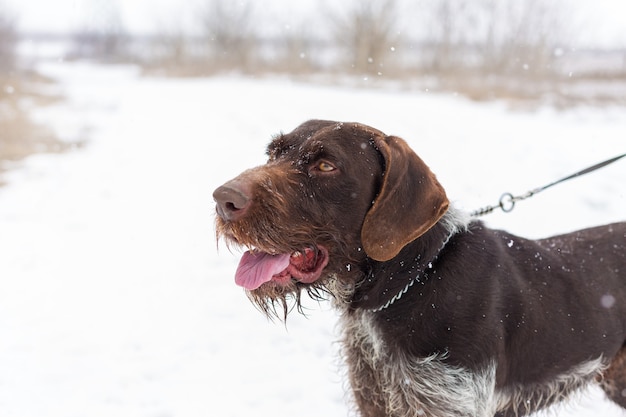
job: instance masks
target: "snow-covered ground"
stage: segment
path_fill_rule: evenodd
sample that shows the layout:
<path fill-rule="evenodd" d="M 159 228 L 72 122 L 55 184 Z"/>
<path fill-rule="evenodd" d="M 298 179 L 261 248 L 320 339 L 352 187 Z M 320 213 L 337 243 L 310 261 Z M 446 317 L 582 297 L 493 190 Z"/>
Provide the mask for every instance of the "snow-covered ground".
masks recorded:
<path fill-rule="evenodd" d="M 282 79 L 255 80 L 230 77 L 195 80 L 140 78 L 132 67 L 98 67 L 85 64 L 48 64 L 43 70 L 58 79 L 68 101 L 37 112 L 38 119 L 50 124 L 66 140 L 88 139 L 88 146 L 70 153 L 30 157 L 22 168 L 7 174 L 9 185 L 0 189 L 0 417 L 130 417 L 261 416 L 336 417 L 352 415 L 344 389 L 343 367 L 337 357 L 336 317 L 328 305 L 311 302 L 308 318 L 293 314 L 285 325 L 269 322 L 255 310 L 233 280 L 239 254 L 215 246 L 212 190 L 247 167 L 264 162 L 264 146 L 279 130 L 288 131 L 309 117 L 363 122 L 407 139 L 438 176 L 456 204 L 469 210 L 496 202 L 502 192 L 521 193 L 626 151 L 626 109 L 580 108 L 561 113 L 547 108 L 532 112 L 509 111 L 503 103 L 478 104 L 453 96 L 391 90 L 361 90 L 300 84 Z M 620 161 L 593 174 L 565 183 L 523 202 L 510 214 L 494 214 L 485 219 L 490 224 L 531 238 L 626 219 L 626 161 Z M 626 416 L 593 389 L 579 402 L 558 410 L 557 416 Z"/>

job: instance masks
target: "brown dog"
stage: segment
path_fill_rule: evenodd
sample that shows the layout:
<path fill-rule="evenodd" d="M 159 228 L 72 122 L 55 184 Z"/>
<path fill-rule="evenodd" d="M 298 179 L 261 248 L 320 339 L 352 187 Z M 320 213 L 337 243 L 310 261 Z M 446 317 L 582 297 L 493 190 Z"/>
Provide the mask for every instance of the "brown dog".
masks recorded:
<path fill-rule="evenodd" d="M 273 140 L 268 147 L 268 164 L 247 171 L 215 190 L 217 234 L 228 243 L 247 247 L 236 274 L 236 282 L 247 290 L 252 300 L 267 314 L 288 314 L 290 298 L 299 309 L 303 289 L 316 298 L 329 294 L 342 314 L 344 355 L 356 404 L 362 416 L 482 417 L 524 415 L 554 403 L 591 382 L 598 380 L 610 399 L 626 409 L 626 223 L 607 225 L 535 241 L 490 229 L 450 207 L 444 190 L 430 170 L 404 141 L 362 124 L 312 120 Z"/>

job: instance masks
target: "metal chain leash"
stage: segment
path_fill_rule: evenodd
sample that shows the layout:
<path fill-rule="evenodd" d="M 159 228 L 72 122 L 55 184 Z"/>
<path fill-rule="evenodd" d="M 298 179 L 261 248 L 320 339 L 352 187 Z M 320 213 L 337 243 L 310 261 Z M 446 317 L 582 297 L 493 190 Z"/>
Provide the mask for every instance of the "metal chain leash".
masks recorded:
<path fill-rule="evenodd" d="M 497 205 L 486 206 L 471 213 L 471 217 L 479 217 L 490 213 L 499 208 L 506 213 L 512 211 L 518 201 L 524 200 L 544 190 L 567 180 L 578 177 L 596 170 L 612 163 L 626 156 L 626 153 L 620 155 L 589 167 L 563 178 L 541 187 L 536 188 L 518 196 L 514 196 L 513 194 L 507 192 L 501 196 Z"/>

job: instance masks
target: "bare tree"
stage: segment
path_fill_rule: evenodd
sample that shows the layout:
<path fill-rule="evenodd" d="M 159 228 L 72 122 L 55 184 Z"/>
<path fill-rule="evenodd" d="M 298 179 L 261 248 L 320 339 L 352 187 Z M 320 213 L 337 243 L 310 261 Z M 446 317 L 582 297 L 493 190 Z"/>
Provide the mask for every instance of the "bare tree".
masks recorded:
<path fill-rule="evenodd" d="M 566 21 L 570 20 L 567 15 L 567 5 L 555 0 L 550 1 L 540 0 L 527 0 L 520 2 L 489 0 L 483 0 L 483 6 L 488 19 L 481 47 L 483 54 L 483 66 L 486 71 L 507 74 L 519 74 L 523 73 L 535 76 L 546 76 L 554 71 L 554 50 L 567 42 L 569 35 Z"/>
<path fill-rule="evenodd" d="M 152 44 L 152 58 L 156 60 L 156 64 L 169 69 L 174 69 L 181 70 L 183 66 L 189 65 L 191 40 L 189 36 L 185 31 L 181 22 L 163 22 L 158 26 L 160 27 L 159 34 L 154 37 Z"/>
<path fill-rule="evenodd" d="M 316 64 L 314 59 L 316 40 L 309 30 L 307 25 L 303 23 L 298 25 L 289 25 L 280 36 L 275 47 L 277 51 L 277 56 L 274 63 L 274 68 L 280 71 L 284 71 L 294 74 L 300 74 L 312 71 Z"/>
<path fill-rule="evenodd" d="M 255 57 L 255 48 L 258 42 L 253 24 L 252 3 L 244 0 L 237 1 L 223 0 L 208 0 L 199 14 L 199 21 L 202 32 L 207 40 L 210 54 L 210 65 L 216 69 L 235 69 L 250 70 L 254 63 Z"/>
<path fill-rule="evenodd" d="M 15 48 L 17 40 L 17 33 L 14 15 L 0 3 L 0 73 L 10 71 L 14 68 L 16 59 Z"/>
<path fill-rule="evenodd" d="M 428 28 L 425 32 L 421 50 L 423 70 L 433 73 L 441 79 L 456 82 L 456 86 L 464 83 L 463 77 L 472 77 L 473 81 L 492 81 L 497 78 L 535 79 L 551 77 L 557 70 L 555 50 L 562 50 L 571 33 L 567 25 L 572 21 L 571 10 L 563 0 L 422 0 L 419 12 L 415 17 Z"/>
<path fill-rule="evenodd" d="M 73 54 L 80 57 L 86 57 L 110 60 L 115 60 L 124 56 L 127 37 L 124 27 L 119 8 L 116 2 L 111 0 L 92 0 L 87 5 L 88 8 L 85 14 L 85 21 L 81 27 L 75 32 L 74 39 Z"/>
<path fill-rule="evenodd" d="M 424 0 L 420 11 L 423 23 L 427 29 L 425 34 L 427 55 L 425 62 L 426 69 L 441 74 L 464 72 L 470 62 L 467 52 L 471 46 L 472 42 L 476 40 L 477 23 L 476 18 L 476 0 Z"/>
<path fill-rule="evenodd" d="M 351 7 L 346 15 L 342 17 L 330 17 L 334 27 L 333 36 L 335 42 L 342 47 L 342 54 L 346 57 L 349 64 L 356 72 L 365 73 L 378 73 L 388 70 L 392 66 L 389 60 L 391 49 L 398 40 L 397 4 L 396 0 L 363 0 L 351 3 Z"/>

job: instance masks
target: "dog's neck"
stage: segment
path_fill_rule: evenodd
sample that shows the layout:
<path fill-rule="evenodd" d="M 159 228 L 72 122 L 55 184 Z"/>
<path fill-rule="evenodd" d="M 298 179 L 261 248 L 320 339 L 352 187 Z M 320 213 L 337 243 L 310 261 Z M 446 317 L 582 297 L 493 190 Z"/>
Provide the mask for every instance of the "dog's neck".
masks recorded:
<path fill-rule="evenodd" d="M 407 293 L 410 288 L 417 282 L 426 279 L 428 271 L 432 269 L 434 264 L 439 256 L 439 255 L 454 234 L 453 232 L 450 232 L 445 239 L 441 245 L 438 251 L 430 261 L 425 265 L 427 266 L 418 269 L 416 268 L 418 272 L 413 276 L 403 289 L 396 294 L 384 304 L 376 308 L 370 309 L 368 311 L 374 312 L 378 312 L 386 309 L 400 299 L 403 295 Z M 417 258 L 415 264 L 419 266 L 419 261 Z M 420 274 L 419 269 L 424 269 Z"/>
<path fill-rule="evenodd" d="M 428 271 L 433 269 L 453 235 L 467 229 L 467 219 L 454 210 L 450 210 L 439 222 L 423 235 L 408 245 L 394 258 L 386 262 L 371 261 L 366 277 L 357 286 L 350 306 L 355 309 L 363 309 L 373 312 L 379 312 L 386 309 L 395 303 L 417 283 L 423 282 L 427 279 Z"/>

